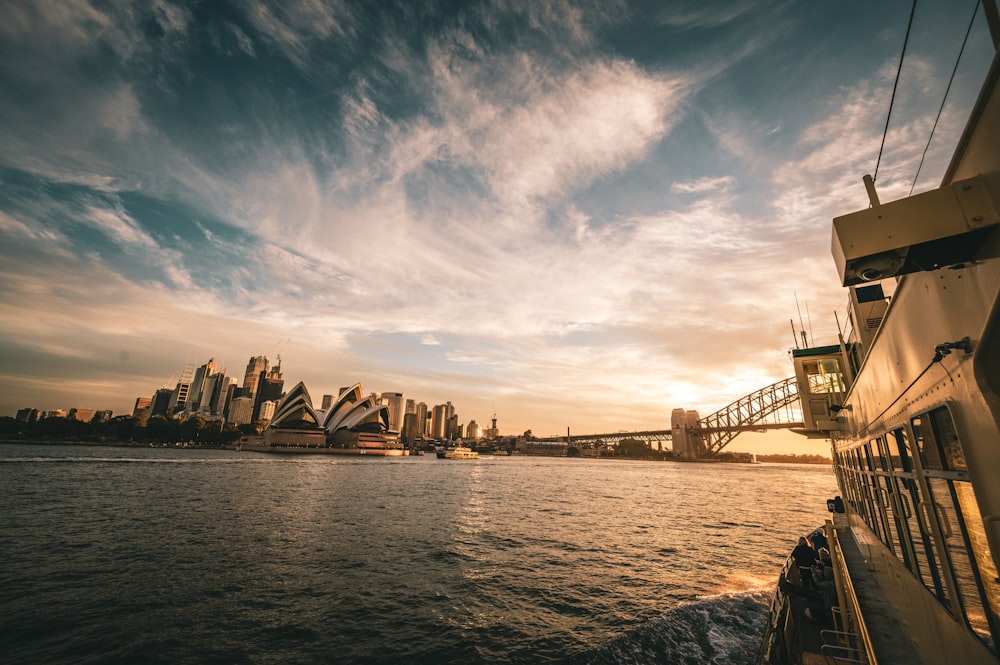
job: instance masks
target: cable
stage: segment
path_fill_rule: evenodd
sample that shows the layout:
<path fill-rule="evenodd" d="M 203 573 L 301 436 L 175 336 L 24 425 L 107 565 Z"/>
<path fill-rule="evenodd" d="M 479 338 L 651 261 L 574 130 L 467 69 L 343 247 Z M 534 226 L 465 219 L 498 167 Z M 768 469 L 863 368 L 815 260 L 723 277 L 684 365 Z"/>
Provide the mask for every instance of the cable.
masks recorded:
<path fill-rule="evenodd" d="M 899 63 L 891 96 L 890 103 L 880 149 L 872 181 L 876 181 L 881 158 L 883 152 L 895 97 L 898 85 L 903 62 L 915 12 L 917 0 L 913 0 L 912 6 Z"/>
<path fill-rule="evenodd" d="M 978 11 L 981 0 L 976 0 L 973 12 L 952 72 L 943 98 L 927 142 L 922 154 L 921 159 L 914 177 L 908 196 L 912 194 L 927 153 L 931 144 L 935 131 L 941 116 L 965 48 Z"/>

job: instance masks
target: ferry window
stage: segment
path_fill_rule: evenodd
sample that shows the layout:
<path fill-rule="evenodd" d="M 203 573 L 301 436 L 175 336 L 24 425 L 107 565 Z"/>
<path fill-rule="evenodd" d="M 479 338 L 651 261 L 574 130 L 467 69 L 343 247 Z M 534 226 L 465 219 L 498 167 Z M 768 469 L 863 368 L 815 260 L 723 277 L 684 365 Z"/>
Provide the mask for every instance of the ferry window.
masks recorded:
<path fill-rule="evenodd" d="M 862 447 L 863 455 L 863 469 L 867 471 L 871 471 L 875 469 L 875 467 L 872 461 L 872 441 Z"/>
<path fill-rule="evenodd" d="M 884 449 L 885 446 L 884 437 L 880 437 L 877 439 L 872 441 L 870 446 L 872 458 L 873 469 L 877 471 L 888 471 L 888 461 L 885 454 Z"/>
<path fill-rule="evenodd" d="M 940 524 L 965 617 L 969 626 L 991 649 L 995 648 L 990 630 L 991 617 L 987 616 L 979 590 L 981 581 L 988 601 L 994 608 L 998 607 L 996 572 L 982 526 L 982 520 L 969 482 L 951 481 L 941 478 L 928 478 L 936 512 Z"/>
<path fill-rule="evenodd" d="M 901 470 L 908 473 L 912 471 L 912 466 L 906 444 L 905 431 L 900 429 L 891 433 L 886 439 L 890 459 L 893 468 Z"/>
<path fill-rule="evenodd" d="M 841 393 L 846 392 L 844 379 L 839 367 L 839 361 L 835 358 L 820 358 L 804 361 L 803 368 L 807 377 L 809 393 L 814 394 Z"/>
<path fill-rule="evenodd" d="M 967 466 L 952 419 L 946 408 L 942 407 L 934 411 L 913 419 L 913 426 L 915 431 L 922 464 L 924 469 L 962 471 L 967 471 Z"/>
<path fill-rule="evenodd" d="M 926 504 L 923 497 L 924 491 L 914 476 L 906 477 L 896 476 L 895 479 L 900 501 L 901 508 L 905 516 L 905 529 L 914 557 L 912 571 L 950 612 L 951 608 L 950 595 L 942 580 L 940 558 L 934 548 L 931 534 L 927 530 L 925 521 L 920 516 L 921 507 Z M 898 430 L 897 440 L 900 444 L 900 451 L 904 454 L 913 448 L 906 430 Z"/>
<path fill-rule="evenodd" d="M 930 413 L 929 416 L 937 445 L 940 457 L 944 464 L 944 469 L 958 471 L 967 471 L 967 466 L 950 413 L 943 407 Z"/>
<path fill-rule="evenodd" d="M 912 424 L 917 442 L 917 446 L 920 456 L 921 464 L 925 470 L 930 469 L 934 469 L 938 470 L 942 469 L 942 464 L 934 440 L 933 433 L 929 418 L 922 416 L 912 419 Z"/>
<path fill-rule="evenodd" d="M 968 469 L 952 417 L 946 408 L 942 407 L 914 420 L 914 431 L 917 438 L 922 461 L 928 463 L 925 472 L 935 515 L 942 535 L 944 546 L 957 589 L 962 611 L 970 628 L 991 649 L 996 650 L 995 637 L 1000 634 L 1000 583 L 972 486 L 963 472 Z"/>

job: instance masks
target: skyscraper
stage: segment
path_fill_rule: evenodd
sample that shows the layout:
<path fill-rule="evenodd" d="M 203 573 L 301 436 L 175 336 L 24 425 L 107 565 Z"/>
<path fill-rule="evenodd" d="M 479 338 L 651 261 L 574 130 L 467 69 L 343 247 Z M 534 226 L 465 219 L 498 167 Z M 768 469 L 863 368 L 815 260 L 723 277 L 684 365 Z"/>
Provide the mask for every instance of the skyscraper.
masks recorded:
<path fill-rule="evenodd" d="M 247 365 L 243 382 L 242 387 L 250 391 L 246 394 L 251 397 L 255 396 L 259 379 L 260 373 L 267 371 L 269 365 L 268 360 L 265 356 L 256 356 L 250 358 Z"/>
<path fill-rule="evenodd" d="M 162 388 L 157 390 L 152 399 L 149 409 L 148 416 L 150 417 L 158 415 L 163 416 L 167 414 L 172 396 L 174 391 L 168 388 Z"/>
<path fill-rule="evenodd" d="M 144 409 L 148 409 L 152 402 L 151 398 L 145 397 L 137 397 L 135 403 L 132 414 L 134 417 L 138 417 L 140 410 Z"/>
<path fill-rule="evenodd" d="M 193 368 L 190 363 L 186 363 L 185 367 L 172 393 L 166 413 L 180 411 L 186 408 L 191 386 Z"/>
<path fill-rule="evenodd" d="M 206 382 L 211 375 L 216 373 L 216 369 L 213 357 L 205 364 L 197 368 L 192 379 L 188 397 L 186 410 L 195 411 L 199 410 L 201 398 Z"/>
<path fill-rule="evenodd" d="M 415 413 L 417 417 L 417 422 L 418 434 L 420 438 L 425 438 L 428 433 L 427 425 L 428 417 L 428 413 L 427 404 L 424 402 L 418 402 L 415 407 Z"/>
<path fill-rule="evenodd" d="M 263 402 L 272 401 L 276 402 L 281 399 L 283 392 L 283 378 L 280 368 L 280 355 L 278 363 L 269 371 L 260 373 L 258 380 L 252 417 L 252 423 L 262 418 L 261 413 L 261 406 Z"/>
<path fill-rule="evenodd" d="M 396 392 L 387 392 L 381 394 L 381 402 L 389 407 L 389 430 L 397 432 L 401 431 L 405 403 L 403 394 Z"/>
<path fill-rule="evenodd" d="M 243 425 L 251 422 L 253 411 L 253 399 L 249 397 L 234 397 L 231 402 L 228 414 L 228 422 L 237 425 Z"/>
<path fill-rule="evenodd" d="M 431 421 L 431 438 L 436 439 L 444 439 L 446 435 L 446 430 L 447 424 L 446 405 L 437 405 L 433 407 Z"/>

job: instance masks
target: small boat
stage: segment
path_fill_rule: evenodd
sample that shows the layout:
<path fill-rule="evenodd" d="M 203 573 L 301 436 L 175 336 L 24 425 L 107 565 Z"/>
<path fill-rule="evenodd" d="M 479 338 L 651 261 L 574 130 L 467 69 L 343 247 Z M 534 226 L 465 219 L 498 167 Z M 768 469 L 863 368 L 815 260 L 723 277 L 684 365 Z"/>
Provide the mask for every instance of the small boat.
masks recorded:
<path fill-rule="evenodd" d="M 452 449 L 446 450 L 445 455 L 445 459 L 478 459 L 479 456 L 477 452 L 468 447 L 459 445 Z"/>

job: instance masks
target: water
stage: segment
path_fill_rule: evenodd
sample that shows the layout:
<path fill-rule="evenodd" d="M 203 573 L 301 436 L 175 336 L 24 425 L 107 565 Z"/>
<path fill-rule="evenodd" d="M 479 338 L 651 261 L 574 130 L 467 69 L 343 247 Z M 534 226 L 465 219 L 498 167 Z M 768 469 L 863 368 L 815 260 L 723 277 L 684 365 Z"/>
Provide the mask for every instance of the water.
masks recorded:
<path fill-rule="evenodd" d="M 831 468 L 802 465 L 734 465 L 507 457 L 452 462 L 435 458 L 287 457 L 220 451 L 0 444 L 0 660 L 7 664 L 36 663 L 751 663 L 779 568 L 796 540 L 826 519 L 825 500 L 837 493 Z"/>

